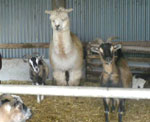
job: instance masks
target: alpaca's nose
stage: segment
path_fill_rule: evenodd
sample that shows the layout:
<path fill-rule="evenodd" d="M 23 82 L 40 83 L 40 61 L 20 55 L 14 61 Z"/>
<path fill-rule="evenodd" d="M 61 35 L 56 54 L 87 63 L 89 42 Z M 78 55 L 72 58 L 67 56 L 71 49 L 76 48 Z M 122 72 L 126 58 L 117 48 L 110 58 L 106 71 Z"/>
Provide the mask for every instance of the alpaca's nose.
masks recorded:
<path fill-rule="evenodd" d="M 56 25 L 56 30 L 59 30 L 60 25 Z"/>

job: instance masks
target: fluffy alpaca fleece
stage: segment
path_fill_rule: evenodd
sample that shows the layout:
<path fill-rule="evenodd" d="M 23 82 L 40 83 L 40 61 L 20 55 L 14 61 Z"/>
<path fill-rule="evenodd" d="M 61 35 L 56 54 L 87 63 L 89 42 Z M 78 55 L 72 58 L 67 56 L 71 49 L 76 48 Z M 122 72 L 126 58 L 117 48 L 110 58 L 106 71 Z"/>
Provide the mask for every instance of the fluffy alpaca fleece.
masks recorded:
<path fill-rule="evenodd" d="M 53 32 L 53 39 L 50 44 L 50 51 L 49 55 L 50 59 L 50 62 L 53 68 L 53 76 L 56 81 L 57 85 L 79 85 L 82 74 L 83 56 L 83 50 L 82 45 L 78 37 L 72 33 L 70 31 L 70 23 L 68 15 L 68 13 L 72 11 L 72 9 L 68 9 L 60 8 L 59 9 L 51 11 L 45 11 L 45 13 L 50 14 L 51 26 L 52 24 Z M 66 78 L 66 72 L 68 72 L 69 76 L 68 77 L 70 78 Z"/>

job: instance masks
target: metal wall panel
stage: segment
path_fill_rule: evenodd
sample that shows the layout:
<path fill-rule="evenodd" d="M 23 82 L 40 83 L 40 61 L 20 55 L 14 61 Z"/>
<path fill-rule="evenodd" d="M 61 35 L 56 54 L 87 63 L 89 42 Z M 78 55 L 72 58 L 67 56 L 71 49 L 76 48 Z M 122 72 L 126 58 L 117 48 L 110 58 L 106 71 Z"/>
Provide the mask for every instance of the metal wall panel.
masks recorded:
<path fill-rule="evenodd" d="M 0 43 L 17 43 L 44 42 L 49 42 L 52 36 L 52 30 L 50 26 L 50 23 L 48 15 L 43 12 L 46 10 L 51 10 L 51 0 L 0 0 Z M 25 54 L 30 54 L 33 52 L 38 52 L 42 55 L 48 56 L 48 49 L 1 49 L 0 51 L 3 55 L 4 58 L 12 58 L 17 57 L 15 58 L 21 57 Z"/>
<path fill-rule="evenodd" d="M 127 41 L 146 40 L 146 41 L 150 40 L 150 0 L 66 0 L 67 8 L 72 8 L 75 10 L 70 14 L 71 20 L 71 31 L 78 35 L 82 41 L 87 42 L 99 37 L 106 39 L 111 36 L 119 36 L 120 40 Z M 51 10 L 51 0 L 0 0 L 0 43 L 16 43 L 39 42 L 49 42 L 52 37 L 52 30 L 50 26 L 50 22 L 48 16 L 43 12 L 48 9 Z M 5 58 L 16 58 L 21 57 L 25 54 L 30 54 L 35 51 L 48 57 L 48 49 L 0 49 L 0 50 Z"/>
<path fill-rule="evenodd" d="M 111 36 L 117 36 L 121 39 L 119 40 L 127 41 L 146 40 L 150 40 L 150 0 L 67 0 L 67 8 L 73 8 L 74 10 L 72 14 L 70 14 L 70 15 L 72 22 L 72 31 L 78 35 L 83 41 L 90 41 L 96 38 L 97 37 L 101 37 L 102 39 L 106 39 Z"/>

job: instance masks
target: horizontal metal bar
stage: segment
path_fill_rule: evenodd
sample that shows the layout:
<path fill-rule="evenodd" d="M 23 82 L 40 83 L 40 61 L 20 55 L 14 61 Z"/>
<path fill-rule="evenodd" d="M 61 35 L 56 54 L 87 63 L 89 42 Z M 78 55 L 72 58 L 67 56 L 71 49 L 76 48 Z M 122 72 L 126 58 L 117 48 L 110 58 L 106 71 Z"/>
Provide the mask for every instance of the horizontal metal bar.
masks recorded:
<path fill-rule="evenodd" d="M 25 85 L 0 85 L 0 93 L 18 94 L 35 95 L 41 95 L 58 96 L 65 96 L 82 97 L 97 97 L 116 98 L 120 98 L 137 99 L 150 99 L 150 89 L 141 89 L 123 88 L 111 88 L 93 87 L 83 87 L 65 86 L 43 86 Z"/>

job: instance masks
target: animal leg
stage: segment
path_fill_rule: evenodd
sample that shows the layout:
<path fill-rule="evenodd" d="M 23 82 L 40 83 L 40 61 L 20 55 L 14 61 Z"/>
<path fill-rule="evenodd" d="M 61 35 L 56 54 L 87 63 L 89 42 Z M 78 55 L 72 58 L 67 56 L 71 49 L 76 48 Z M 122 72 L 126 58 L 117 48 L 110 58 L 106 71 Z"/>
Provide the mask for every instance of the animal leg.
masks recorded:
<path fill-rule="evenodd" d="M 118 122 L 122 122 L 122 117 L 124 110 L 124 100 L 122 99 L 120 99 L 118 109 Z"/>
<path fill-rule="evenodd" d="M 111 112 L 115 112 L 115 103 L 114 99 L 111 99 L 111 104 L 112 102 L 111 108 Z"/>
<path fill-rule="evenodd" d="M 104 108 L 105 112 L 104 110 L 105 118 L 105 122 L 109 122 L 109 99 L 104 98 L 103 100 Z"/>
<path fill-rule="evenodd" d="M 40 97 L 40 95 L 37 95 L 37 103 L 40 103 L 41 102 Z"/>
<path fill-rule="evenodd" d="M 37 95 L 37 103 L 40 103 L 41 99 L 40 101 L 40 95 Z M 38 86 L 40 84 L 36 83 L 34 84 Z"/>
<path fill-rule="evenodd" d="M 70 77 L 68 84 L 69 82 L 69 86 L 75 86 L 79 85 L 82 74 L 82 71 L 80 70 L 72 70 L 68 72 L 71 74 L 69 75 Z"/>
<path fill-rule="evenodd" d="M 59 70 L 53 72 L 53 76 L 56 81 L 57 86 L 58 85 L 65 86 L 67 85 L 65 77 L 65 72 L 63 71 L 59 71 L 61 70 L 57 71 Z"/>
<path fill-rule="evenodd" d="M 65 71 L 65 74 L 67 86 L 70 84 L 68 84 L 69 78 L 69 71 Z"/>
<path fill-rule="evenodd" d="M 40 100 L 42 101 L 44 99 L 44 95 L 40 95 Z M 46 83 L 41 84 L 44 85 Z"/>

